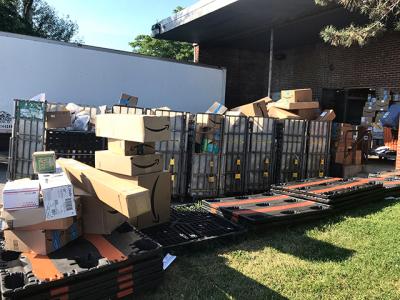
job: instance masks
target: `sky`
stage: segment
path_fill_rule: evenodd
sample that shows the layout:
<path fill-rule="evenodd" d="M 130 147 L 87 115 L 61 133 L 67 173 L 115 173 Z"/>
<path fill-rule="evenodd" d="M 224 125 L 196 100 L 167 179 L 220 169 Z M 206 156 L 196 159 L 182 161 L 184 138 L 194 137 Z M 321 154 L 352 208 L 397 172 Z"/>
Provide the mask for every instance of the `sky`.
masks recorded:
<path fill-rule="evenodd" d="M 121 50 L 131 51 L 131 47 L 127 44 L 140 34 L 150 34 L 152 25 L 165 18 L 169 17 L 177 6 L 187 7 L 196 2 L 196 0 L 46 0 L 46 2 L 54 8 L 60 16 L 64 16 L 69 15 L 70 19 L 76 22 L 79 27 L 78 38 L 82 39 L 84 44 L 89 45 Z"/>

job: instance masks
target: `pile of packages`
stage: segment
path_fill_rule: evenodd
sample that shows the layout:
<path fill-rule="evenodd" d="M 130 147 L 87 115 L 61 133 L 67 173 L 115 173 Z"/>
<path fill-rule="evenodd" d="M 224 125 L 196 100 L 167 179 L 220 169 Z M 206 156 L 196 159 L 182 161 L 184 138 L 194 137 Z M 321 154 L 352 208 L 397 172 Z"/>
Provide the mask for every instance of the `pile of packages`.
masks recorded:
<path fill-rule="evenodd" d="M 333 154 L 333 162 L 337 164 L 344 165 L 361 165 L 362 161 L 362 155 L 361 144 L 357 142 L 362 134 L 362 127 L 354 126 L 350 124 L 343 123 L 339 123 L 334 126 L 332 133 L 332 137 L 331 150 Z"/>

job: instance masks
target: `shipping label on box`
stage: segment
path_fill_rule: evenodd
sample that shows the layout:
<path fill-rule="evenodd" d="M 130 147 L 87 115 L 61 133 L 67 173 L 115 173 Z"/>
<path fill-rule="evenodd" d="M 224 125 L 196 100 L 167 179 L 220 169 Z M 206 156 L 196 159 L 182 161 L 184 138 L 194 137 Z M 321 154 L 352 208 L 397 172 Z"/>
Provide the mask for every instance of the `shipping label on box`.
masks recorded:
<path fill-rule="evenodd" d="M 39 174 L 39 180 L 43 197 L 43 201 L 45 210 L 45 216 L 46 220 L 53 220 L 76 216 L 76 210 L 73 191 L 73 186 L 64 173 L 57 174 Z"/>
<path fill-rule="evenodd" d="M 39 206 L 39 181 L 26 179 L 22 179 L 20 180 L 10 181 L 5 184 L 3 191 L 3 205 L 4 209 L 9 210 L 36 208 Z"/>

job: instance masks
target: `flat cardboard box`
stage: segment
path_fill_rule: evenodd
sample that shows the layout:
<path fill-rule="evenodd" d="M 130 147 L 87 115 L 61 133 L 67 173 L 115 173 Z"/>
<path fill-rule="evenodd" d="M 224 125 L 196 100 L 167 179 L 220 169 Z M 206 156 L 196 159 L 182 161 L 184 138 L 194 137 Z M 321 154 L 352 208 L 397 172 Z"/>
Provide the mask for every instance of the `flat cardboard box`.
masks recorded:
<path fill-rule="evenodd" d="M 122 93 L 120 99 L 119 104 L 122 105 L 129 107 L 136 107 L 138 103 L 138 97 L 129 95 L 124 93 Z"/>
<path fill-rule="evenodd" d="M 301 117 L 295 114 L 279 108 L 277 107 L 272 106 L 268 108 L 268 116 L 272 118 L 283 119 L 301 119 Z"/>
<path fill-rule="evenodd" d="M 65 128 L 70 127 L 72 126 L 71 121 L 71 115 L 70 111 L 56 111 L 54 112 L 47 112 L 46 115 L 46 122 L 45 127 L 49 129 L 54 128 Z"/>
<path fill-rule="evenodd" d="M 155 152 L 155 144 L 154 142 L 144 143 L 140 143 L 128 141 L 109 138 L 108 141 L 108 150 L 116 154 L 128 156 L 133 155 L 139 155 L 154 154 Z"/>
<path fill-rule="evenodd" d="M 312 109 L 318 109 L 319 107 L 319 102 L 316 101 L 312 102 L 288 102 L 280 100 L 274 103 L 274 105 L 275 107 L 287 110 L 293 110 Z"/>
<path fill-rule="evenodd" d="M 86 234 L 109 234 L 122 224 L 128 220 L 128 218 L 104 203 L 100 200 L 95 197 L 91 196 L 82 196 L 83 214 L 82 223 L 83 221 L 83 232 Z"/>
<path fill-rule="evenodd" d="M 162 141 L 166 141 L 170 140 L 170 122 L 168 117 L 162 116 L 139 115 L 129 114 L 99 114 L 96 119 L 96 135 L 102 137 L 112 138 L 142 143 Z"/>
<path fill-rule="evenodd" d="M 31 231 L 17 230 L 4 230 L 4 249 L 7 250 L 19 252 L 33 252 L 40 255 L 46 255 L 61 248 L 71 241 L 82 235 L 82 227 L 80 221 L 74 223 L 66 230 L 35 230 Z"/>
<path fill-rule="evenodd" d="M 46 221 L 45 216 L 45 210 L 43 206 L 36 208 L 21 210 L 8 211 L 3 209 L 1 212 L 1 219 L 8 225 L 8 229 L 27 230 L 64 230 L 69 228 L 73 223 L 75 219 L 80 219 L 82 211 L 80 197 L 75 197 L 75 205 L 77 212 L 76 217 L 70 217 L 56 220 Z"/>
<path fill-rule="evenodd" d="M 319 121 L 332 121 L 336 118 L 336 114 L 335 114 L 334 110 L 330 109 L 326 109 L 328 110 L 324 110 L 316 120 Z"/>
<path fill-rule="evenodd" d="M 254 102 L 243 105 L 232 109 L 232 111 L 238 111 L 249 117 L 266 117 L 268 116 L 268 112 L 265 100 L 259 100 Z"/>
<path fill-rule="evenodd" d="M 222 115 L 229 109 L 226 107 L 222 104 L 218 102 L 214 102 L 209 108 L 206 112 L 206 113 L 211 114 L 218 114 Z"/>
<path fill-rule="evenodd" d="M 320 114 L 320 109 L 302 109 L 298 110 L 293 110 L 292 112 L 299 116 L 303 119 L 308 120 L 313 120 L 317 119 Z"/>
<path fill-rule="evenodd" d="M 289 103 L 302 102 L 311 102 L 312 100 L 312 90 L 310 89 L 297 89 L 293 90 L 282 90 L 281 93 L 281 99 Z"/>
<path fill-rule="evenodd" d="M 136 181 L 131 178 L 121 178 L 96 169 L 72 159 L 59 159 L 58 163 L 68 175 L 73 184 L 91 194 L 122 214 L 129 218 L 133 218 L 137 216 L 151 211 L 150 194 L 149 190 L 138 186 Z"/>
<path fill-rule="evenodd" d="M 163 169 L 163 159 L 161 154 L 136 155 L 132 156 L 124 156 L 116 154 L 108 150 L 101 151 L 95 151 L 95 167 L 100 170 L 111 172 L 123 175 L 134 176 L 157 172 L 161 172 Z"/>
<path fill-rule="evenodd" d="M 14 210 L 35 208 L 39 207 L 39 192 L 40 188 L 38 180 L 20 179 L 21 180 L 10 181 L 5 184 L 3 191 L 3 205 L 4 209 L 10 210 Z"/>
<path fill-rule="evenodd" d="M 38 152 L 34 152 L 32 156 L 33 169 L 35 174 L 48 173 L 55 173 L 56 171 L 56 161 L 55 152 L 53 151 L 40 151 Z"/>
<path fill-rule="evenodd" d="M 171 175 L 167 172 L 161 172 L 157 173 L 149 174 L 135 177 L 139 185 L 151 191 L 151 211 L 145 214 L 143 214 L 132 220 L 132 224 L 140 229 L 146 228 L 161 224 L 169 221 L 170 217 L 171 189 Z"/>

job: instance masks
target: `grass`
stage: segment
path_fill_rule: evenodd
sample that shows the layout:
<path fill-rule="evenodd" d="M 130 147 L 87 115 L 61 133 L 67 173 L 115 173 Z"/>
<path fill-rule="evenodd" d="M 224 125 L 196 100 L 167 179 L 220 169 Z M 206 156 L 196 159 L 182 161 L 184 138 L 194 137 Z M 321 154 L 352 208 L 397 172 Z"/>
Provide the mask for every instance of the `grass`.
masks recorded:
<path fill-rule="evenodd" d="M 349 213 L 330 217 L 329 219 L 303 225 L 271 229 L 265 232 L 249 233 L 242 239 L 221 244 L 216 244 L 180 255 L 166 272 L 164 283 L 154 291 L 141 295 L 141 299 L 400 299 L 400 201 L 392 200 L 384 200 L 353 211 Z"/>

